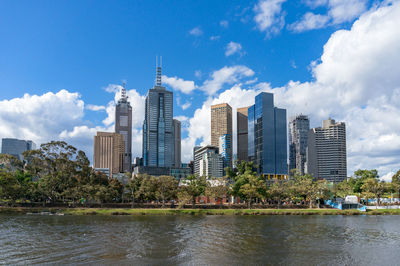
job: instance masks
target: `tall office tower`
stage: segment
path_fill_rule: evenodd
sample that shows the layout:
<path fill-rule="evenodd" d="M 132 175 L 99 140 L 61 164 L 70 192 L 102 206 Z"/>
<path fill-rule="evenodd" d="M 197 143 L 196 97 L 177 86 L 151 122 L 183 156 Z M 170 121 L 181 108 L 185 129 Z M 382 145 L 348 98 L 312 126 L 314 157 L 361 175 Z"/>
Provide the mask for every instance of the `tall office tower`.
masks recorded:
<path fill-rule="evenodd" d="M 292 118 L 289 123 L 289 171 L 295 169 L 302 175 L 306 172 L 304 171 L 306 160 L 306 152 L 308 140 L 308 132 L 310 129 L 310 124 L 308 116 L 303 115 L 299 115 Z M 291 172 L 288 173 L 291 174 Z"/>
<path fill-rule="evenodd" d="M 219 141 L 219 153 L 221 157 L 223 160 L 223 168 L 228 167 L 232 167 L 232 135 L 228 134 L 223 134 L 225 135 L 220 136 Z"/>
<path fill-rule="evenodd" d="M 125 85 L 124 83 L 121 93 L 121 97 L 116 106 L 115 116 L 115 132 L 122 135 L 123 137 L 125 147 L 124 149 L 123 172 L 132 172 L 132 108 L 129 101 L 128 102 L 128 97 L 126 93 Z"/>
<path fill-rule="evenodd" d="M 125 151 L 125 146 L 124 139 L 123 135 L 117 133 L 101 132 L 97 132 L 97 134 L 94 138 L 94 168 L 109 169 L 110 177 L 114 174 L 120 173 L 125 171 L 124 167 Z"/>
<path fill-rule="evenodd" d="M 273 178 L 283 179 L 287 177 L 288 170 L 287 161 L 287 134 L 286 109 L 274 107 L 273 94 L 262 92 L 255 97 L 255 104 L 249 107 L 248 112 L 248 151 L 249 161 L 253 161 L 258 168 L 259 173 L 267 175 L 268 179 Z"/>
<path fill-rule="evenodd" d="M 224 135 L 230 135 L 231 140 L 230 141 L 232 144 L 232 109 L 230 105 L 226 103 L 221 103 L 223 104 L 219 104 L 211 106 L 211 145 L 219 148 L 219 138 Z M 230 160 L 227 164 L 227 166 L 232 167 L 232 145 L 230 151 L 228 151 Z"/>
<path fill-rule="evenodd" d="M 16 157 L 20 160 L 23 160 L 24 158 L 22 154 L 25 151 L 32 150 L 36 149 L 36 144 L 30 140 L 22 140 L 11 138 L 3 138 L 2 141 L 2 148 L 1 153 L 4 154 L 8 154 L 12 155 Z"/>
<path fill-rule="evenodd" d="M 247 161 L 248 159 L 248 107 L 244 107 L 242 108 L 238 108 L 237 111 L 237 160 L 240 161 Z"/>
<path fill-rule="evenodd" d="M 194 174 L 198 176 L 214 177 L 219 178 L 223 177 L 223 158 L 219 155 L 219 151 L 217 147 L 211 146 L 210 145 L 203 147 L 197 147 L 194 151 Z"/>
<path fill-rule="evenodd" d="M 346 143 L 346 128 L 344 122 L 335 122 L 335 120 L 329 118 L 328 120 L 324 120 L 322 128 L 320 127 L 309 130 L 308 136 L 307 163 L 306 172 L 317 179 L 325 179 L 332 182 L 341 182 L 347 178 L 347 166 Z"/>
<path fill-rule="evenodd" d="M 173 119 L 173 126 L 174 146 L 173 154 L 174 152 L 174 161 L 173 166 L 176 167 L 181 167 L 181 123 L 179 120 L 175 119 Z"/>
<path fill-rule="evenodd" d="M 156 67 L 156 83 L 154 87 L 148 91 L 145 103 L 145 119 L 143 125 L 143 158 L 144 166 L 167 167 L 173 166 L 175 157 L 174 156 L 173 115 L 173 93 L 161 85 L 161 67 Z"/>

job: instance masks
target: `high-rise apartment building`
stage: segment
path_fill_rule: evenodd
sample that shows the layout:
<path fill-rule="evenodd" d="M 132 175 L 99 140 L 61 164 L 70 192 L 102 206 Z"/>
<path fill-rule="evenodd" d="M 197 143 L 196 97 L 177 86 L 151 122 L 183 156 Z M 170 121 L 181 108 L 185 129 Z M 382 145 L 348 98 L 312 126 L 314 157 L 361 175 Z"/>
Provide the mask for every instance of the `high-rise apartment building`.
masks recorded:
<path fill-rule="evenodd" d="M 173 150 L 174 156 L 174 161 L 173 166 L 176 167 L 181 167 L 181 123 L 179 120 L 175 119 L 173 119 L 173 127 L 174 145 L 174 152 Z"/>
<path fill-rule="evenodd" d="M 13 138 L 3 138 L 2 141 L 2 146 L 1 153 L 3 154 L 7 154 L 12 155 L 16 157 L 20 160 L 23 160 L 24 158 L 22 154 L 23 152 L 36 149 L 36 144 L 30 140 L 21 140 Z"/>
<path fill-rule="evenodd" d="M 109 169 L 110 178 L 114 174 L 125 172 L 124 166 L 125 150 L 125 146 L 124 139 L 123 135 L 117 133 L 103 132 L 97 132 L 97 134 L 94 138 L 94 168 L 101 169 Z"/>
<path fill-rule="evenodd" d="M 156 83 L 154 87 L 148 91 L 145 103 L 145 117 L 143 127 L 143 162 L 144 166 L 165 167 L 169 167 L 173 166 L 175 158 L 174 154 L 173 117 L 173 93 L 161 85 L 161 67 L 156 67 Z"/>
<path fill-rule="evenodd" d="M 303 115 L 299 115 L 292 118 L 289 123 L 289 171 L 296 169 L 301 176 L 306 172 L 304 171 L 306 160 L 306 154 L 308 139 L 308 133 L 310 129 L 310 122 L 308 116 Z"/>
<path fill-rule="evenodd" d="M 231 139 L 230 138 L 230 143 L 232 143 L 232 109 L 230 105 L 226 103 L 221 103 L 223 104 L 219 104 L 211 106 L 211 145 L 219 148 L 219 141 L 221 136 L 225 135 L 229 135 Z M 227 162 L 227 166 L 232 167 L 232 144 L 230 150 L 226 152 L 230 154 L 227 156 L 231 159 Z"/>
<path fill-rule="evenodd" d="M 232 167 L 232 135 L 228 134 L 223 134 L 225 135 L 220 136 L 219 141 L 219 153 L 221 157 L 223 160 L 223 167 Z"/>
<path fill-rule="evenodd" d="M 124 83 L 121 93 L 121 97 L 116 106 L 115 117 L 115 132 L 123 136 L 124 144 L 125 145 L 124 149 L 123 172 L 132 172 L 132 108 L 129 101 L 128 102 L 128 97 L 126 93 L 125 85 Z"/>
<path fill-rule="evenodd" d="M 247 161 L 248 159 L 248 107 L 244 107 L 242 108 L 238 108 L 237 111 L 237 160 L 240 161 Z"/>
<path fill-rule="evenodd" d="M 274 107 L 273 94 L 262 92 L 255 97 L 255 104 L 248 108 L 248 151 L 249 161 L 253 161 L 258 168 L 258 172 L 265 175 L 269 178 L 267 179 L 274 178 L 282 179 L 287 178 L 288 171 L 287 160 L 287 130 L 286 109 Z"/>
<path fill-rule="evenodd" d="M 195 147 L 194 152 L 194 174 L 199 176 L 214 177 L 219 178 L 223 177 L 223 158 L 219 155 L 219 151 L 217 147 L 213 146 L 206 146 L 204 147 Z"/>
<path fill-rule="evenodd" d="M 320 127 L 309 130 L 308 137 L 307 160 L 306 172 L 317 179 L 325 179 L 332 182 L 341 182 L 347 178 L 347 166 L 346 143 L 346 128 L 344 122 L 335 122 L 335 120 L 329 118 L 328 120 L 324 120 L 322 128 Z"/>

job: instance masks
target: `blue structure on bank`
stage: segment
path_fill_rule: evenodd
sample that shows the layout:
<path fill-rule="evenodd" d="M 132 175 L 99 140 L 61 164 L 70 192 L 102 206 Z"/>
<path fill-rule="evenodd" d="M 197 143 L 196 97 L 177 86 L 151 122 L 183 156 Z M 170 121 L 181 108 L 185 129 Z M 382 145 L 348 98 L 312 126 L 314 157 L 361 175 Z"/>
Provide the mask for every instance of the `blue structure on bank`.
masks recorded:
<path fill-rule="evenodd" d="M 255 97 L 255 104 L 249 107 L 248 112 L 248 151 L 249 161 L 253 161 L 258 168 L 258 172 L 265 175 L 269 181 L 269 179 L 286 179 L 288 174 L 287 155 L 287 128 L 286 109 L 274 107 L 273 94 L 262 92 Z"/>

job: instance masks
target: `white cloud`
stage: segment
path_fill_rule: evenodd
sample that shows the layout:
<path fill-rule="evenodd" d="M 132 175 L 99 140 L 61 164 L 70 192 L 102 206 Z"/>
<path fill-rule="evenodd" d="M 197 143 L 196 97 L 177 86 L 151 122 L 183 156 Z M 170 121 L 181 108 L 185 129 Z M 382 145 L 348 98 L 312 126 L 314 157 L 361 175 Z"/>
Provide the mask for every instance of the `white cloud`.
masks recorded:
<path fill-rule="evenodd" d="M 301 32 L 309 30 L 322 28 L 326 26 L 330 19 L 330 17 L 326 15 L 312 14 L 314 13 L 308 12 L 302 17 L 302 19 L 301 20 L 294 23 L 288 26 L 289 29 L 294 31 L 297 32 Z"/>
<path fill-rule="evenodd" d="M 390 172 L 385 175 L 380 177 L 380 179 L 381 181 L 390 182 L 392 181 L 392 177 L 393 177 L 395 173 L 394 172 Z"/>
<path fill-rule="evenodd" d="M 284 19 L 284 15 L 282 12 L 282 4 L 287 0 L 259 0 L 259 2 L 255 5 L 253 9 L 255 13 L 254 21 L 255 21 L 259 30 L 268 34 L 278 33 L 283 27 L 285 22 Z"/>
<path fill-rule="evenodd" d="M 236 82 L 245 77 L 250 77 L 254 75 L 254 71 L 247 67 L 242 65 L 235 65 L 237 66 L 228 67 L 226 66 L 218 70 L 213 72 L 210 79 L 206 80 L 203 84 L 199 89 L 203 90 L 205 92 L 209 95 L 212 95 L 219 91 L 225 84 L 232 84 Z"/>
<path fill-rule="evenodd" d="M 171 87 L 175 90 L 181 91 L 183 93 L 188 94 L 190 93 L 197 88 L 197 87 L 194 82 L 195 81 L 190 81 L 184 80 L 175 76 L 176 77 L 172 77 L 164 76 L 163 74 L 162 78 L 163 82 Z"/>
<path fill-rule="evenodd" d="M 215 41 L 220 39 L 220 36 L 216 35 L 215 36 L 211 36 L 210 39 L 211 41 Z"/>
<path fill-rule="evenodd" d="M 220 20 L 220 26 L 225 27 L 223 28 L 228 28 L 229 24 L 230 23 L 226 20 L 222 20 L 221 22 Z"/>
<path fill-rule="evenodd" d="M 99 111 L 106 110 L 106 107 L 104 107 L 106 106 L 96 105 L 89 104 L 84 107 L 88 110 L 95 111 Z"/>
<path fill-rule="evenodd" d="M 226 102 L 232 105 L 235 115 L 235 107 L 252 104 L 255 95 L 262 91 L 273 92 L 276 106 L 286 108 L 289 116 L 300 113 L 310 114 L 312 127 L 320 126 L 322 120 L 330 116 L 346 123 L 347 134 L 348 174 L 358 169 L 377 169 L 381 175 L 397 171 L 400 167 L 400 105 L 400 71 L 398 65 L 400 61 L 400 11 L 400 2 L 396 2 L 389 6 L 381 6 L 364 14 L 355 22 L 350 30 L 340 30 L 332 34 L 325 46 L 320 62 L 312 65 L 314 81 L 305 83 L 290 81 L 284 87 L 272 88 L 266 83 L 257 83 L 253 87 L 246 89 L 241 88 L 239 79 L 232 82 L 233 87 L 207 100 L 202 107 L 196 110 L 193 117 L 189 119 L 188 137 L 182 141 L 186 149 L 183 156 L 186 160 L 191 158 L 193 144 L 208 144 L 210 140 L 210 104 Z"/>
<path fill-rule="evenodd" d="M 72 93 L 65 90 L 61 90 L 57 93 L 49 92 L 42 95 L 32 95 L 26 94 L 21 98 L 16 98 L 9 100 L 0 101 L 0 136 L 5 137 L 9 137 L 33 140 L 37 144 L 52 140 L 56 140 L 60 132 L 66 128 L 72 128 L 77 123 L 81 122 L 84 115 L 84 103 L 80 98 L 79 93 Z"/>
<path fill-rule="evenodd" d="M 301 32 L 309 30 L 318 29 L 323 28 L 330 25 L 337 25 L 346 22 L 350 22 L 359 17 L 362 13 L 366 11 L 367 7 L 368 0 L 325 0 L 318 0 L 316 1 L 305 1 L 306 4 L 313 8 L 320 6 L 327 6 L 329 12 L 325 15 L 315 14 L 311 12 L 307 12 L 300 20 L 288 26 L 288 30 L 289 29 L 295 32 Z"/>
<path fill-rule="evenodd" d="M 202 77 L 202 71 L 200 70 L 196 70 L 194 73 L 195 77 L 199 79 Z"/>
<path fill-rule="evenodd" d="M 181 115 L 182 116 L 177 116 L 173 118 L 176 119 L 182 122 L 187 121 L 188 121 L 189 118 L 187 116 Z"/>
<path fill-rule="evenodd" d="M 186 110 L 187 109 L 191 106 L 191 102 L 189 101 L 184 102 L 186 103 L 182 103 L 181 97 L 178 95 L 176 98 L 177 105 L 180 107 L 181 107 L 182 110 Z"/>
<path fill-rule="evenodd" d="M 232 41 L 228 43 L 225 49 L 225 56 L 230 56 L 236 53 L 239 53 L 237 54 L 242 55 L 242 45 L 240 43 L 232 42 Z"/>
<path fill-rule="evenodd" d="M 202 35 L 203 35 L 203 33 L 202 29 L 198 26 L 199 27 L 196 27 L 190 30 L 189 33 L 191 35 L 198 37 Z"/>
<path fill-rule="evenodd" d="M 351 21 L 356 18 L 366 10 L 367 6 L 366 6 L 368 1 L 366 0 L 330 0 L 328 6 L 329 4 L 329 14 L 331 18 L 332 16 L 333 22 L 334 24 L 338 24 Z"/>

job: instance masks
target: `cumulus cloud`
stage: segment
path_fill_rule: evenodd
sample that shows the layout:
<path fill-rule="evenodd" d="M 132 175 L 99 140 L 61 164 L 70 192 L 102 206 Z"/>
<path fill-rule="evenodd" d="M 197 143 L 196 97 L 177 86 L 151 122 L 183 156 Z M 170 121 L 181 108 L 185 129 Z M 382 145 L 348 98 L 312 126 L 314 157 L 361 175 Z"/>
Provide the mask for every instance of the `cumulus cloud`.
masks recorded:
<path fill-rule="evenodd" d="M 203 84 L 199 89 L 205 91 L 208 95 L 212 95 L 219 91 L 225 84 L 232 84 L 236 82 L 245 77 L 250 77 L 254 75 L 254 71 L 247 67 L 242 65 L 237 65 L 229 67 L 226 66 L 218 70 L 213 72 L 210 79 L 206 80 Z"/>
<path fill-rule="evenodd" d="M 211 41 L 215 41 L 220 39 L 220 36 L 218 35 L 214 35 L 216 36 L 211 36 L 210 39 Z"/>
<path fill-rule="evenodd" d="M 59 133 L 66 128 L 73 128 L 73 126 L 81 121 L 84 115 L 84 103 L 81 99 L 79 93 L 72 93 L 66 90 L 62 90 L 56 93 L 50 92 L 40 95 L 35 95 L 25 94 L 23 97 L 0 101 L 0 135 L 3 137 L 10 137 L 33 140 L 35 143 L 39 144 L 49 140 L 57 139 Z"/>
<path fill-rule="evenodd" d="M 237 54 L 242 55 L 242 45 L 240 43 L 232 42 L 232 41 L 228 43 L 225 49 L 225 56 L 230 56 L 236 53 L 239 53 Z"/>
<path fill-rule="evenodd" d="M 272 34 L 277 33 L 282 29 L 285 23 L 284 17 L 286 16 L 282 12 L 282 4 L 287 0 L 259 0 L 259 2 L 254 6 L 253 10 L 255 13 L 254 21 L 256 22 L 257 27 L 260 31 L 265 32 L 268 34 Z"/>
<path fill-rule="evenodd" d="M 196 27 L 190 30 L 189 33 L 191 35 L 198 37 L 202 35 L 203 35 L 203 33 L 202 29 L 198 26 L 199 27 Z"/>
<path fill-rule="evenodd" d="M 235 108 L 253 104 L 254 96 L 262 91 L 274 93 L 275 103 L 278 107 L 286 108 L 289 116 L 301 113 L 310 115 L 312 127 L 320 126 L 321 120 L 326 119 L 330 116 L 346 123 L 347 135 L 348 171 L 349 175 L 358 168 L 366 169 L 376 168 L 382 175 L 395 171 L 400 168 L 400 107 L 400 74 L 398 66 L 400 59 L 400 11 L 400 2 L 395 2 L 391 5 L 383 5 L 362 15 L 353 25 L 350 30 L 339 30 L 333 34 L 325 45 L 322 57 L 312 65 L 313 81 L 304 83 L 292 81 L 281 87 L 273 88 L 267 83 L 257 83 L 244 90 L 237 80 L 231 83 L 232 88 L 210 98 L 204 103 L 202 107 L 196 110 L 193 117 L 189 120 L 188 137 L 184 139 L 182 147 L 187 147 L 182 157 L 187 159 L 191 157 L 193 145 L 198 144 L 208 144 L 210 140 L 210 105 L 227 101 L 232 107 L 235 115 Z"/>
<path fill-rule="evenodd" d="M 197 86 L 195 85 L 194 81 L 184 80 L 175 76 L 176 77 L 172 77 L 164 76 L 163 74 L 162 78 L 163 82 L 171 87 L 175 90 L 181 91 L 183 93 L 188 94 L 195 90 Z"/>

